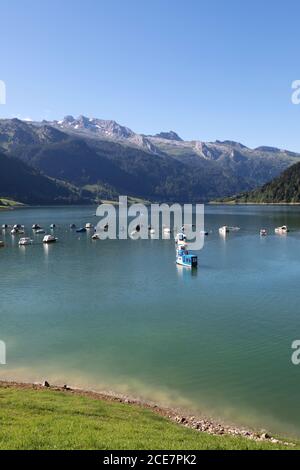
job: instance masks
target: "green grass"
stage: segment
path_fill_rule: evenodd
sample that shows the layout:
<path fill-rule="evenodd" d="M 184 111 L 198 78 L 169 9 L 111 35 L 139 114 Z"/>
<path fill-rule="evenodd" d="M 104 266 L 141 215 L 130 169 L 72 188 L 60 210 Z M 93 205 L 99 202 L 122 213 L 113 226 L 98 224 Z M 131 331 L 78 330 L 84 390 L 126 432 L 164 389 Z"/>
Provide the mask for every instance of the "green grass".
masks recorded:
<path fill-rule="evenodd" d="M 165 449 L 169 450 L 214 449 L 276 449 L 281 447 L 267 443 L 256 443 L 246 439 L 222 436 L 216 437 L 188 429 L 174 423 L 156 414 L 152 411 L 138 406 L 100 400 L 67 392 L 59 392 L 48 390 L 38 390 L 0 387 L 0 449 L 77 449 L 128 450 L 143 449 L 150 450 Z"/>

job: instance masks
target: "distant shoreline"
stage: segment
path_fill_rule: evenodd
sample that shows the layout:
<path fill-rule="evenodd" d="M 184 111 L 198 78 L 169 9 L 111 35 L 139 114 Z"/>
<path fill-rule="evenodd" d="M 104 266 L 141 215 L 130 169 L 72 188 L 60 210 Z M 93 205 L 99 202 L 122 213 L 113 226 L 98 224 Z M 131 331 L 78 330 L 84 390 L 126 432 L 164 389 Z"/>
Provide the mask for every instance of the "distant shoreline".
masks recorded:
<path fill-rule="evenodd" d="M 45 208 L 49 207 L 53 208 L 70 207 L 97 207 L 97 204 L 48 204 L 44 205 L 36 204 L 29 205 L 22 204 L 14 206 L 0 206 L 0 211 L 10 211 L 19 209 L 34 208 Z M 300 206 L 300 202 L 290 203 L 266 203 L 244 202 L 217 202 L 212 201 L 208 202 L 203 202 L 197 203 L 211 206 Z M 100 204 L 111 204 L 115 206 L 119 206 L 119 202 L 112 200 L 103 200 Z M 151 204 L 148 200 L 143 203 L 147 205 Z M 193 204 L 191 201 L 191 203 L 187 202 L 186 204 Z"/>
<path fill-rule="evenodd" d="M 268 203 L 248 202 L 216 202 L 212 201 L 206 204 L 209 205 L 218 205 L 237 206 L 244 206 L 242 205 L 249 206 L 296 206 L 300 206 L 300 202 L 290 203 L 286 202 L 278 203 Z"/>
<path fill-rule="evenodd" d="M 198 203 L 207 206 L 225 206 L 229 207 L 246 206 L 260 207 L 264 206 L 271 207 L 296 207 L 300 206 L 300 202 L 294 203 L 265 203 L 243 202 L 218 202 L 210 201 L 212 202 Z M 0 213 L 8 212 L 23 209 L 48 208 L 52 208 L 73 207 L 98 207 L 94 204 L 87 204 L 81 205 L 75 204 L 53 204 L 41 205 L 37 204 L 31 205 L 19 204 L 21 205 L 9 206 L 0 206 Z M 110 204 L 116 207 L 119 207 L 119 202 L 111 200 L 105 200 L 98 204 Z M 152 204 L 147 201 L 143 204 L 147 205 Z M 132 203 L 135 204 L 134 200 Z"/>

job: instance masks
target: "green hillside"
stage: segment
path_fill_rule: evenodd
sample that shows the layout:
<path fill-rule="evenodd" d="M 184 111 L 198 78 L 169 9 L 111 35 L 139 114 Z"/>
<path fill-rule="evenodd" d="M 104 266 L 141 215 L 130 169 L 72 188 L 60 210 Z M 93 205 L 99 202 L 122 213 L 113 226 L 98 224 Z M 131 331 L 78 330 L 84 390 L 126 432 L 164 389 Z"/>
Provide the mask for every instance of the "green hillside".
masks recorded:
<path fill-rule="evenodd" d="M 86 203 L 92 201 L 92 195 L 87 191 L 81 191 L 69 184 L 63 183 L 47 177 L 42 174 L 37 170 L 29 166 L 18 159 L 8 156 L 0 152 L 0 191 L 1 199 L 11 199 L 26 204 L 67 204 Z"/>
<path fill-rule="evenodd" d="M 262 203 L 266 204 L 275 203 L 281 204 L 288 203 L 300 203 L 300 163 L 297 163 L 283 172 L 282 175 L 258 189 L 253 191 L 240 194 L 231 198 L 224 199 L 223 202 L 234 203 Z"/>

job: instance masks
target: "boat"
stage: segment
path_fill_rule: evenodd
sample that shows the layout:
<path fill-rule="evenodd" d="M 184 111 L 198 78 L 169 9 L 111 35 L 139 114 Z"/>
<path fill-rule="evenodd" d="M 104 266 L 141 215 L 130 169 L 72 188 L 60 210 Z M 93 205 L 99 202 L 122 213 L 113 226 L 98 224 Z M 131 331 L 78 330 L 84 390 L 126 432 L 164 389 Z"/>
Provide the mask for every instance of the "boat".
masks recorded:
<path fill-rule="evenodd" d="M 88 229 L 92 229 L 93 227 L 94 226 L 90 223 L 86 223 L 85 228 Z"/>
<path fill-rule="evenodd" d="M 260 236 L 264 237 L 268 235 L 266 234 L 268 234 L 266 229 L 261 229 L 260 232 Z"/>
<path fill-rule="evenodd" d="M 177 234 L 175 238 L 175 242 L 177 243 L 179 241 L 186 241 L 186 235 L 182 232 L 181 232 Z"/>
<path fill-rule="evenodd" d="M 275 228 L 275 233 L 278 234 L 287 234 L 289 232 L 289 228 L 285 225 L 280 227 Z"/>
<path fill-rule="evenodd" d="M 43 239 L 43 243 L 46 244 L 54 243 L 58 241 L 58 239 L 52 235 L 46 235 Z"/>
<path fill-rule="evenodd" d="M 176 251 L 176 263 L 179 265 L 184 266 L 190 268 L 196 268 L 198 265 L 198 257 L 195 255 L 184 249 L 180 248 L 179 247 Z"/>
<path fill-rule="evenodd" d="M 19 234 L 19 229 L 15 228 L 14 227 L 11 231 L 11 235 L 14 235 Z"/>
<path fill-rule="evenodd" d="M 30 238 L 26 237 L 22 238 L 19 241 L 19 246 L 25 246 L 30 245 L 32 244 L 32 240 Z"/>
<path fill-rule="evenodd" d="M 185 234 L 183 233 L 178 233 L 175 238 L 175 243 L 176 243 L 178 247 L 186 247 L 187 245 L 187 238 Z"/>
<path fill-rule="evenodd" d="M 99 236 L 96 232 L 92 237 L 92 240 L 100 240 Z"/>
<path fill-rule="evenodd" d="M 219 231 L 220 235 L 225 236 L 230 232 L 228 231 L 230 231 L 228 226 L 224 226 L 220 228 L 219 227 Z"/>
<path fill-rule="evenodd" d="M 88 230 L 87 229 L 83 227 L 78 229 L 75 231 L 78 233 L 84 233 Z"/>
<path fill-rule="evenodd" d="M 201 232 L 200 230 L 200 235 L 208 236 L 209 234 L 209 232 L 204 230 L 202 230 Z"/>
<path fill-rule="evenodd" d="M 41 229 L 38 229 L 34 232 L 37 234 L 45 234 L 45 230 L 40 228 Z"/>
<path fill-rule="evenodd" d="M 7 224 L 3 224 L 2 227 L 3 231 L 4 230 L 8 229 L 8 225 Z"/>
<path fill-rule="evenodd" d="M 34 231 L 39 230 L 41 229 L 41 226 L 38 224 L 33 224 L 32 226 L 32 230 L 36 230 Z"/>
<path fill-rule="evenodd" d="M 14 226 L 13 224 L 13 228 L 11 232 L 12 234 L 19 233 L 24 233 L 24 225 L 19 224 L 15 224 Z"/>
<path fill-rule="evenodd" d="M 131 232 L 130 236 L 133 237 L 134 237 L 140 233 L 141 229 L 141 225 L 137 225 L 133 231 Z"/>
<path fill-rule="evenodd" d="M 6 245 L 5 244 L 4 242 L 0 240 L 0 248 L 2 248 Z"/>
<path fill-rule="evenodd" d="M 231 232 L 236 232 L 240 231 L 240 227 L 232 227 L 228 226 L 224 226 L 219 228 L 219 233 L 224 236 L 225 235 L 226 235 Z"/>
<path fill-rule="evenodd" d="M 171 229 L 168 227 L 167 227 L 163 228 L 164 235 L 165 234 L 171 234 Z"/>
<path fill-rule="evenodd" d="M 56 227 L 56 225 L 55 224 L 51 224 L 50 227 L 50 229 L 55 229 Z"/>

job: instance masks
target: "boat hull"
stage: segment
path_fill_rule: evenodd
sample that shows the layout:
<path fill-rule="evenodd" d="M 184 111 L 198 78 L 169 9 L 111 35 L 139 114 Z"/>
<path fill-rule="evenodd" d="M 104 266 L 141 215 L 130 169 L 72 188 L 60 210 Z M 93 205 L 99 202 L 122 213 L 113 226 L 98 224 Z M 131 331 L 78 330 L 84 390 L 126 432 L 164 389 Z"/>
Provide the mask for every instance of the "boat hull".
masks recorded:
<path fill-rule="evenodd" d="M 193 269 L 198 267 L 198 264 L 192 264 L 192 265 L 185 262 L 181 260 L 176 260 L 176 264 L 181 266 L 186 267 L 190 269 Z"/>

